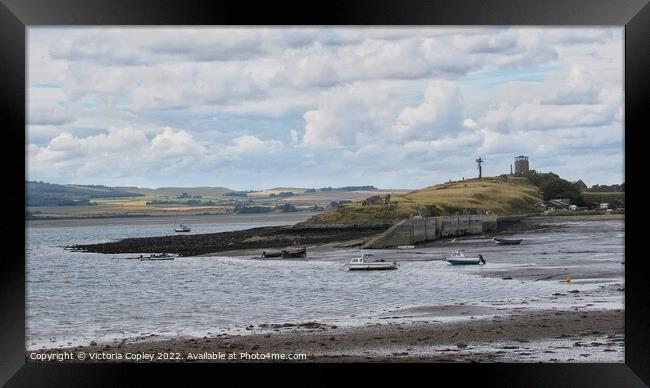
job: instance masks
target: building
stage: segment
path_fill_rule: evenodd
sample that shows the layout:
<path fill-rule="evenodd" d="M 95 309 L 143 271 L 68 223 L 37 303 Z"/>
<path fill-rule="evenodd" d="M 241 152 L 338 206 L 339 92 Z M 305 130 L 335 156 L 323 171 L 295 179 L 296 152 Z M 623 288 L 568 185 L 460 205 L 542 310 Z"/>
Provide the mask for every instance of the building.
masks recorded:
<path fill-rule="evenodd" d="M 541 206 L 546 210 L 566 210 L 570 208 L 571 204 L 569 199 L 563 198 L 565 199 L 552 199 L 548 201 L 544 201 Z"/>
<path fill-rule="evenodd" d="M 385 194 L 387 195 L 378 195 L 370 197 L 365 200 L 362 201 L 362 206 L 377 205 L 385 205 L 390 204 L 390 194 Z"/>
<path fill-rule="evenodd" d="M 529 170 L 529 164 L 528 157 L 523 155 L 522 155 L 515 157 L 515 169 L 514 173 L 518 175 L 519 174 L 523 174 L 528 172 Z"/>

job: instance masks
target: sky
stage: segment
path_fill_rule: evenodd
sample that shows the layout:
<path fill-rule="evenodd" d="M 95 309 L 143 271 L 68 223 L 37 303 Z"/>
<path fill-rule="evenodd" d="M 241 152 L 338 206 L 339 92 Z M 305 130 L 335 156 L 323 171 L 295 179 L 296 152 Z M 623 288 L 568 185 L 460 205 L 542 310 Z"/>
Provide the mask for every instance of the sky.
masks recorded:
<path fill-rule="evenodd" d="M 478 175 L 476 157 L 483 158 L 483 177 L 508 173 L 516 155 L 528 155 L 531 170 L 555 173 L 570 181 L 581 179 L 587 184 L 619 184 L 624 181 L 623 28 L 441 27 L 264 27 L 144 27 L 136 28 L 114 27 L 63 28 L 29 27 L 27 57 L 27 179 L 62 184 L 93 184 L 148 187 L 179 186 L 221 186 L 239 190 L 257 190 L 278 187 L 314 187 L 362 185 L 399 189 L 415 189 Z"/>

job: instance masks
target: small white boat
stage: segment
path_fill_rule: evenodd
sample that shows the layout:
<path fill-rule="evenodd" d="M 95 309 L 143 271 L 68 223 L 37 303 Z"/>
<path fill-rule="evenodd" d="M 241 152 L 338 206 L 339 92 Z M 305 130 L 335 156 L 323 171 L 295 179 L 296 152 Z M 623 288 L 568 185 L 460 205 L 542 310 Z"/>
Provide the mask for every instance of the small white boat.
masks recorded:
<path fill-rule="evenodd" d="M 452 256 L 445 259 L 452 265 L 467 265 L 478 264 L 482 265 L 486 263 L 486 262 L 480 254 L 476 257 L 467 257 L 463 254 L 463 250 L 459 249 L 451 255 Z"/>
<path fill-rule="evenodd" d="M 142 257 L 141 255 L 140 261 L 153 261 L 170 260 L 174 260 L 174 256 L 166 253 L 162 253 L 160 254 L 153 254 L 148 257 Z"/>
<path fill-rule="evenodd" d="M 416 247 L 412 245 L 401 245 L 397 247 L 398 249 L 403 250 L 409 249 L 413 249 Z"/>
<path fill-rule="evenodd" d="M 374 255 L 365 253 L 359 258 L 353 258 L 348 265 L 348 270 L 393 270 L 397 269 L 398 265 L 395 261 L 389 262 L 383 259 L 374 259 Z"/>
<path fill-rule="evenodd" d="M 178 232 L 190 232 L 191 230 L 192 229 L 188 226 L 183 224 L 180 224 L 178 228 L 175 228 L 175 231 Z"/>

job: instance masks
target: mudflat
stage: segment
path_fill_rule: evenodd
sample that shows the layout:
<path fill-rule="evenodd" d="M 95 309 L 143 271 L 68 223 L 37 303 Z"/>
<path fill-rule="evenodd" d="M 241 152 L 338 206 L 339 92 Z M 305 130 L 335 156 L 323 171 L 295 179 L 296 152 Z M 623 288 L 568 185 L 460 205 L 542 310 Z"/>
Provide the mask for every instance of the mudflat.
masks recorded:
<path fill-rule="evenodd" d="M 101 358 L 95 362 L 115 361 L 115 354 L 124 355 L 119 361 L 124 363 L 127 354 L 151 354 L 157 362 L 279 362 L 269 358 L 271 354 L 297 355 L 304 354 L 306 358 L 299 360 L 284 360 L 292 362 L 552 362 L 594 362 L 606 354 L 611 363 L 612 354 L 617 354 L 623 363 L 624 313 L 622 309 L 581 311 L 577 310 L 555 310 L 514 312 L 505 316 L 497 315 L 473 317 L 460 321 L 440 321 L 433 319 L 425 321 L 377 324 L 344 328 L 317 322 L 249 326 L 250 335 L 233 335 L 223 334 L 199 338 L 157 339 L 150 337 L 103 344 L 26 352 L 26 359 L 33 362 L 34 354 L 55 354 L 64 352 L 113 355 Z M 486 313 L 461 306 L 432 306 L 419 312 L 438 317 L 445 314 L 471 313 Z M 207 359 L 201 355 L 223 353 L 223 359 Z M 155 359 L 169 353 L 168 359 Z M 79 359 L 66 361 L 79 363 Z"/>

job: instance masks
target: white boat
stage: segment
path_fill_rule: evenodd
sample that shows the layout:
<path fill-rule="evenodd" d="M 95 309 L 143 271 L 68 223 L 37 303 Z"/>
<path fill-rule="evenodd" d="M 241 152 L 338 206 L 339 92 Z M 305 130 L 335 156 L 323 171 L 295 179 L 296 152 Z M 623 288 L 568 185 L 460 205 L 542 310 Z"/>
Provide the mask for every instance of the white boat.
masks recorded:
<path fill-rule="evenodd" d="M 467 257 L 463 254 L 463 250 L 459 249 L 458 250 L 451 255 L 452 256 L 445 258 L 449 263 L 453 265 L 467 265 L 478 264 L 482 265 L 486 263 L 486 262 L 480 254 L 476 257 Z"/>
<path fill-rule="evenodd" d="M 175 232 L 190 232 L 191 230 L 192 229 L 188 226 L 183 224 L 179 224 L 179 227 L 176 227 L 176 224 L 178 216 L 178 211 L 174 220 L 174 228 Z"/>
<path fill-rule="evenodd" d="M 413 249 L 416 247 L 413 245 L 401 245 L 397 247 L 398 249 L 403 250 L 409 249 Z"/>
<path fill-rule="evenodd" d="M 148 257 L 141 257 L 140 260 L 143 261 L 151 261 L 170 260 L 174 260 L 174 256 L 166 253 L 161 253 L 159 254 L 153 254 Z"/>
<path fill-rule="evenodd" d="M 175 228 L 175 231 L 178 232 L 190 232 L 191 230 L 192 229 L 188 226 L 183 224 L 180 224 L 178 228 Z"/>
<path fill-rule="evenodd" d="M 374 255 L 365 253 L 359 258 L 354 258 L 349 262 L 348 267 L 349 270 L 395 270 L 398 266 L 396 262 L 388 262 L 383 259 L 374 259 Z"/>

